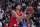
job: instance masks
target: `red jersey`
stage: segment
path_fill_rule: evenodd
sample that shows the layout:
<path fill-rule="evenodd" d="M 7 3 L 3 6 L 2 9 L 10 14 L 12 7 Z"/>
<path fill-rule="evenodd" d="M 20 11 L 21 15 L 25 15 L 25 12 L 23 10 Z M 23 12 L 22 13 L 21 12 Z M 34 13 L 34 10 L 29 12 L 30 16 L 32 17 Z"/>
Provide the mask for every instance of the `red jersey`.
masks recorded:
<path fill-rule="evenodd" d="M 12 27 L 17 26 L 17 21 L 15 17 L 11 16 L 11 18 L 10 22 L 9 27 Z M 20 14 L 15 11 L 18 16 L 22 16 L 22 12 L 20 12 Z"/>

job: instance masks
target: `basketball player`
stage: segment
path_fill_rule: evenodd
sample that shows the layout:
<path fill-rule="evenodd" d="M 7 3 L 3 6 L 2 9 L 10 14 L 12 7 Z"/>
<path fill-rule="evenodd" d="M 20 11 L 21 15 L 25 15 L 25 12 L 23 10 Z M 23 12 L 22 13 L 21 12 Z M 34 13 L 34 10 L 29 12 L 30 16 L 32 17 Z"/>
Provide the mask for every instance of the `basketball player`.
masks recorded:
<path fill-rule="evenodd" d="M 19 23 L 23 18 L 27 18 L 25 17 L 27 16 L 20 11 L 21 10 L 21 6 L 22 5 L 18 4 L 17 3 L 15 11 L 12 12 L 12 14 L 10 22 L 9 27 L 18 27 L 18 23 L 19 25 L 18 21 L 19 19 Z M 30 17 L 29 15 L 28 19 Z M 26 13 L 26 12 L 25 11 L 25 13 Z M 31 13 L 31 15 L 32 15 L 32 14 Z"/>

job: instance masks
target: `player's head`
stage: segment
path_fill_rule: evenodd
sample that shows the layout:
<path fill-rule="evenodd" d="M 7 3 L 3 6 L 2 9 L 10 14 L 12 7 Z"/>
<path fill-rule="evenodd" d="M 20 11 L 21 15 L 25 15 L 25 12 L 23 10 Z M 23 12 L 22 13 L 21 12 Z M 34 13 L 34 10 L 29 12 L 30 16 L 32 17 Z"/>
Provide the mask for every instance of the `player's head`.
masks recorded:
<path fill-rule="evenodd" d="M 16 9 L 21 10 L 21 5 L 20 4 L 16 4 Z"/>

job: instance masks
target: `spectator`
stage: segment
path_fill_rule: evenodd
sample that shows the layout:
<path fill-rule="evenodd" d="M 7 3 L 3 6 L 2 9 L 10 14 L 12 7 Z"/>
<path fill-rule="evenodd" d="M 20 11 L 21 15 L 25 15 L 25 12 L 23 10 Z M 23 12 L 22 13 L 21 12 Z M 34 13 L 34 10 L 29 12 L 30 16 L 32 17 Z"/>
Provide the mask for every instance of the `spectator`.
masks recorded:
<path fill-rule="evenodd" d="M 39 24 L 40 22 L 40 16 L 39 18 Z"/>
<path fill-rule="evenodd" d="M 1 22 L 3 17 L 2 12 L 0 12 L 0 20 Z"/>
<path fill-rule="evenodd" d="M 37 27 L 40 27 L 40 16 L 38 20 L 39 22 L 39 26 Z"/>
<path fill-rule="evenodd" d="M 21 21 L 19 24 L 19 27 L 22 27 L 23 25 Z"/>
<path fill-rule="evenodd" d="M 0 20 L 0 27 L 2 27 L 2 22 Z"/>
<path fill-rule="evenodd" d="M 37 1 L 34 1 L 33 5 L 35 6 L 33 7 L 37 7 L 38 4 Z"/>
<path fill-rule="evenodd" d="M 28 8 L 34 9 L 33 8 L 33 6 L 32 8 L 31 3 L 28 3 L 27 9 Z"/>
<path fill-rule="evenodd" d="M 6 16 L 5 23 L 8 23 L 8 18 Z"/>
<path fill-rule="evenodd" d="M 31 26 L 32 27 L 36 27 L 33 23 Z"/>
<path fill-rule="evenodd" d="M 3 20 L 2 23 L 2 27 L 5 27 L 5 20 Z"/>
<path fill-rule="evenodd" d="M 38 14 L 40 17 L 40 6 L 38 6 Z"/>
<path fill-rule="evenodd" d="M 23 23 L 23 27 L 26 27 L 27 25 L 26 20 L 24 20 Z"/>
<path fill-rule="evenodd" d="M 10 22 L 10 16 L 8 16 L 8 25 Z"/>
<path fill-rule="evenodd" d="M 35 16 L 33 20 L 34 24 L 35 24 L 37 20 L 36 20 Z"/>
<path fill-rule="evenodd" d="M 14 11 L 15 9 L 15 4 L 17 3 L 13 3 L 12 8 Z"/>
<path fill-rule="evenodd" d="M 31 18 L 30 23 L 33 24 L 34 24 L 33 20 Z"/>
<path fill-rule="evenodd" d="M 29 23 L 27 26 L 27 27 L 31 27 Z"/>
<path fill-rule="evenodd" d="M 4 8 L 2 6 L 2 14 L 4 14 Z"/>
<path fill-rule="evenodd" d="M 6 22 L 5 27 L 8 27 L 8 23 L 7 24 Z"/>
<path fill-rule="evenodd" d="M 26 9 L 26 5 L 23 1 L 22 5 L 23 9 Z"/>
<path fill-rule="evenodd" d="M 40 6 L 40 2 L 38 0 L 38 6 Z"/>
<path fill-rule="evenodd" d="M 27 7 L 28 5 L 28 1 L 26 0 L 25 3 Z"/>

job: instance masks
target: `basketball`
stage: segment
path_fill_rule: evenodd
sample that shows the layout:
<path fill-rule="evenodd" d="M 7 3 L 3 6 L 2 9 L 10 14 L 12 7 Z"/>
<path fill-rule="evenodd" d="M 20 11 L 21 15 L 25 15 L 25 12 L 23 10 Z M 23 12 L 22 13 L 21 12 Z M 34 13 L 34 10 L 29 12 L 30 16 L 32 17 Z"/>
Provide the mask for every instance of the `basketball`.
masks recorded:
<path fill-rule="evenodd" d="M 34 11 L 33 9 L 28 8 L 25 10 L 31 13 L 35 12 Z"/>

